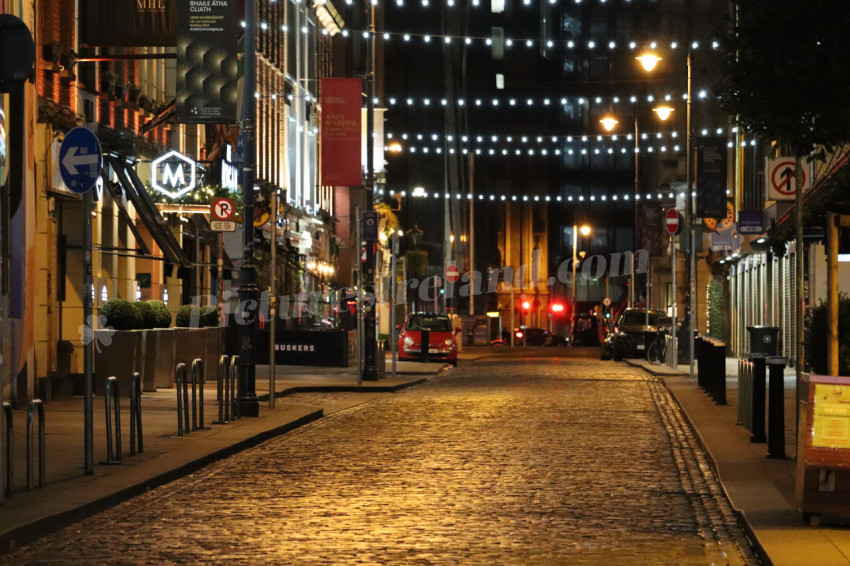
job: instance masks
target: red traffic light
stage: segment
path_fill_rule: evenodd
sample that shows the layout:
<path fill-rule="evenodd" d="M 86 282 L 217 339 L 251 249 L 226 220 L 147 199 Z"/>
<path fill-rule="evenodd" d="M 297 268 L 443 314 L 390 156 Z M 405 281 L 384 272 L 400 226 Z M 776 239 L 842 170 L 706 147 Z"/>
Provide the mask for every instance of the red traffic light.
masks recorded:
<path fill-rule="evenodd" d="M 530 302 L 528 301 L 524 301 L 522 304 L 522 308 L 527 311 L 530 310 L 531 306 Z"/>

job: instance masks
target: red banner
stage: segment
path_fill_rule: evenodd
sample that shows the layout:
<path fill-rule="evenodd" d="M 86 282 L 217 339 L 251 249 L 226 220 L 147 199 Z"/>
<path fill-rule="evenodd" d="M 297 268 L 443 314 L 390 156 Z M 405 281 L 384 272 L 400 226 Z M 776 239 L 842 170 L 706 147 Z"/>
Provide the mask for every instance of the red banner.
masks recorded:
<path fill-rule="evenodd" d="M 322 110 L 321 129 L 321 184 L 328 186 L 353 186 L 362 184 L 361 149 L 361 94 L 362 84 L 360 79 L 334 79 L 321 79 L 321 106 Z"/>

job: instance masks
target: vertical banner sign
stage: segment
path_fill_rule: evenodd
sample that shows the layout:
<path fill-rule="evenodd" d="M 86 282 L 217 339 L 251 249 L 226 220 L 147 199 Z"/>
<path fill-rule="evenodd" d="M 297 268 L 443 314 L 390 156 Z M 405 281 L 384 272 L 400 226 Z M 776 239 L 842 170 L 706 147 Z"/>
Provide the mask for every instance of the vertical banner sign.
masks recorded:
<path fill-rule="evenodd" d="M 238 70 L 237 59 L 237 42 L 241 29 L 237 11 L 237 0 L 179 0 L 177 24 L 177 94 L 175 104 L 175 122 L 191 124 L 214 124 L 235 123 L 237 119 Z"/>
<path fill-rule="evenodd" d="M 703 218 L 722 218 L 726 216 L 727 184 L 727 140 L 723 137 L 700 137 L 697 142 L 697 162 L 696 169 L 697 175 L 696 216 Z"/>
<path fill-rule="evenodd" d="M 362 83 L 360 79 L 321 79 L 321 107 L 322 111 L 321 124 L 322 145 L 321 150 L 321 185 L 349 186 L 360 185 L 362 181 L 361 150 L 361 99 Z"/>

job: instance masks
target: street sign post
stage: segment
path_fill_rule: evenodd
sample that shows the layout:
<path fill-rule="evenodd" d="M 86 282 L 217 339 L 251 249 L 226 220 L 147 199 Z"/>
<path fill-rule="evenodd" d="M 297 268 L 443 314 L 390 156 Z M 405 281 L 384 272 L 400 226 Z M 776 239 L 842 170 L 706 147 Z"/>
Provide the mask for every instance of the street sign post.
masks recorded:
<path fill-rule="evenodd" d="M 60 147 L 59 154 L 59 166 L 62 179 L 71 191 L 81 194 L 88 192 L 95 184 L 101 172 L 103 161 L 101 145 L 96 135 L 86 128 L 78 127 L 68 131 Z"/>
<path fill-rule="evenodd" d="M 665 216 L 665 227 L 671 236 L 678 235 L 681 231 L 683 224 L 684 224 L 682 215 L 677 209 L 669 209 Z"/>
<path fill-rule="evenodd" d="M 445 277 L 447 282 L 452 284 L 456 283 L 459 279 L 460 274 L 458 269 L 456 265 L 452 263 L 447 265 L 445 272 Z"/>
<path fill-rule="evenodd" d="M 211 219 L 210 226 L 213 231 L 228 232 L 236 231 L 236 223 L 232 220 L 235 212 L 235 204 L 232 199 L 224 197 L 217 197 L 211 200 Z"/>
<path fill-rule="evenodd" d="M 795 178 L 796 170 L 794 156 L 786 156 L 766 160 L 766 170 L 767 200 L 794 200 L 796 191 L 795 184 Z M 805 169 L 801 170 L 802 184 L 802 188 L 804 192 L 810 188 L 810 177 Z"/>
<path fill-rule="evenodd" d="M 69 130 L 59 149 L 59 166 L 61 177 L 70 190 L 83 195 L 83 205 L 82 209 L 84 229 L 83 234 L 83 347 L 85 392 L 84 407 L 84 472 L 89 475 L 94 473 L 93 427 L 93 396 L 94 392 L 93 373 L 93 349 L 95 318 L 93 314 L 92 237 L 92 214 L 93 200 L 91 191 L 100 175 L 103 163 L 102 150 L 99 140 L 92 132 L 84 128 L 79 127 Z"/>

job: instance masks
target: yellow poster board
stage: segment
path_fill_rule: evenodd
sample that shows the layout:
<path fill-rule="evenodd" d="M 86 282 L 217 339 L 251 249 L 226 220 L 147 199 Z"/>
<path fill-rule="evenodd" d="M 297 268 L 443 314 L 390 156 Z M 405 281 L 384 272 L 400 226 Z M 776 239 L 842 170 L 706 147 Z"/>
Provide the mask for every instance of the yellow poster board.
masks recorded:
<path fill-rule="evenodd" d="M 816 383 L 813 407 L 812 436 L 812 446 L 822 448 L 850 449 L 850 386 L 847 385 Z"/>

